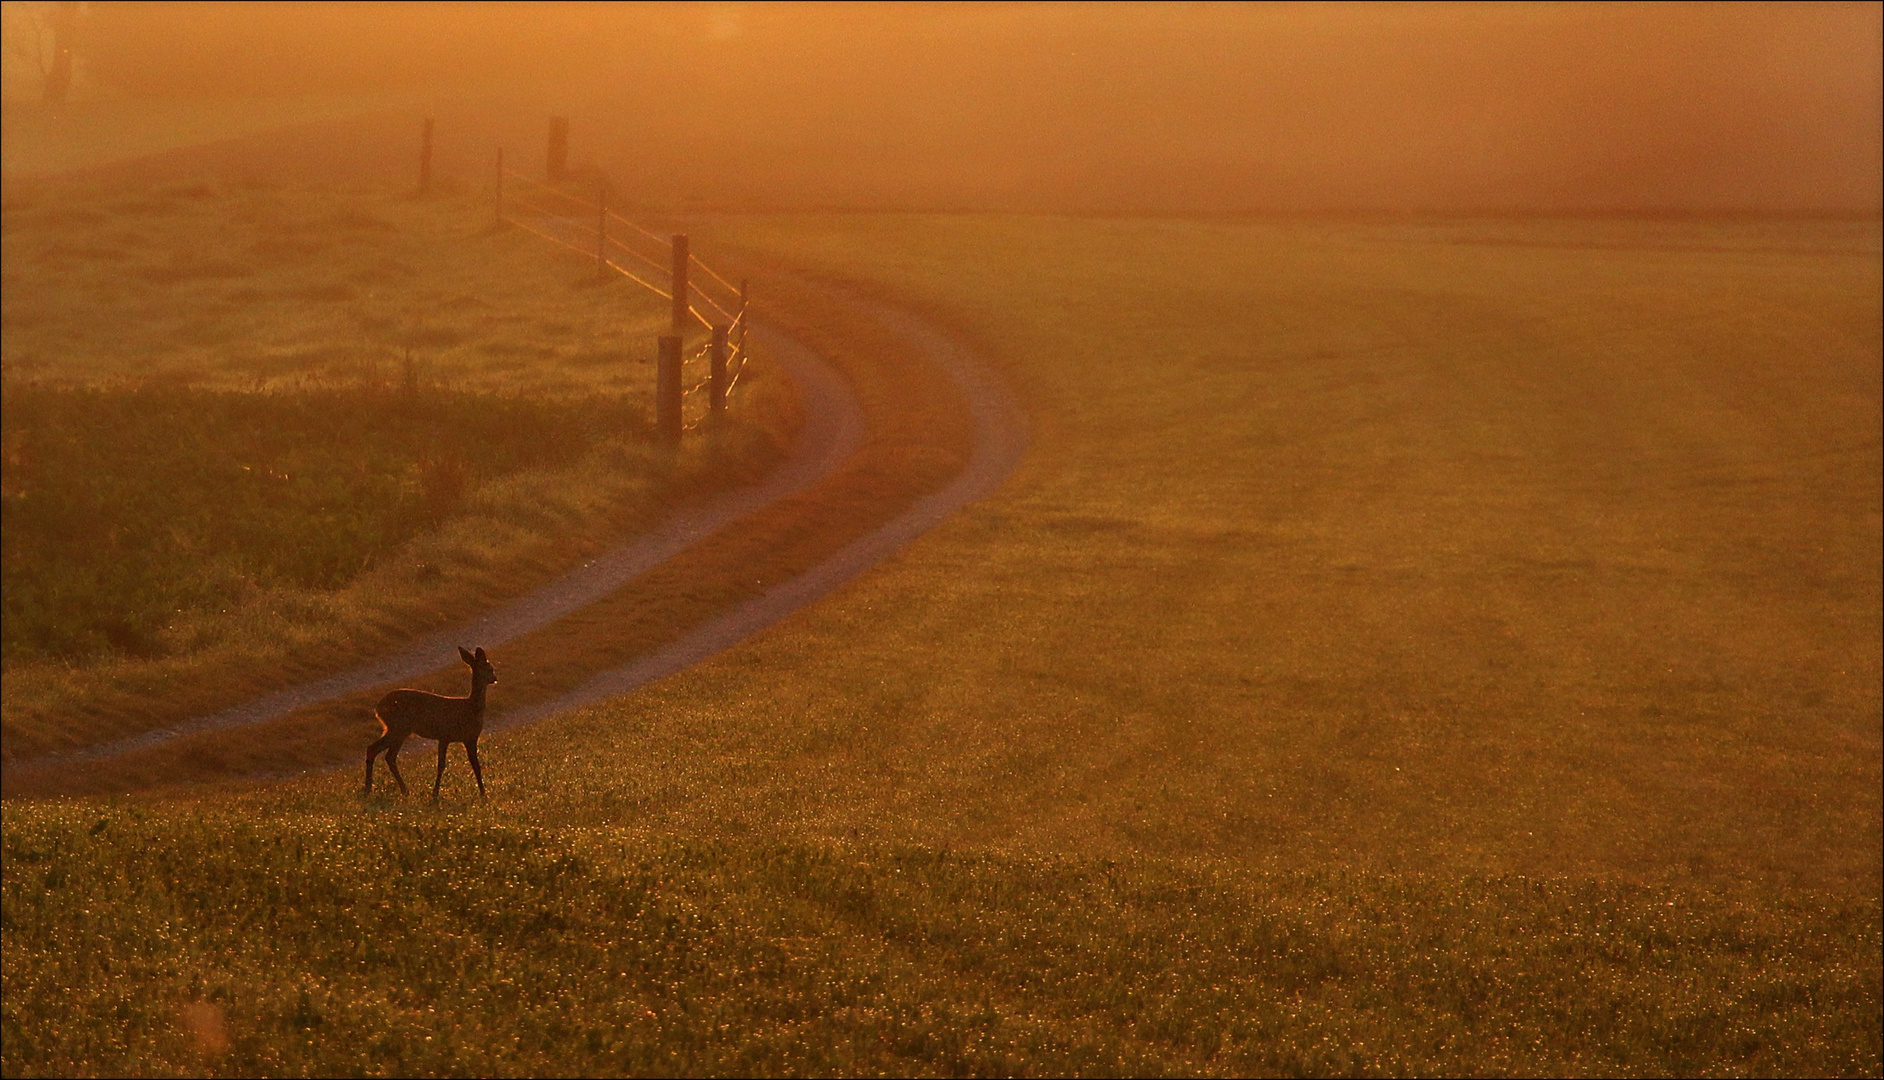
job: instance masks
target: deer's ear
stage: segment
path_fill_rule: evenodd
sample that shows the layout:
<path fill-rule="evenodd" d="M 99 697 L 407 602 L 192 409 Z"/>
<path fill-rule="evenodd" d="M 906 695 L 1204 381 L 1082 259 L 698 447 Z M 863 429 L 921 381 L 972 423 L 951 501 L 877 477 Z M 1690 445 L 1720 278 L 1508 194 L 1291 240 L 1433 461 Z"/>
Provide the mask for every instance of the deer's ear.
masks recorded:
<path fill-rule="evenodd" d="M 482 662 L 487 660 L 486 651 L 481 647 L 475 648 L 475 657 L 477 660 Z"/>
<path fill-rule="evenodd" d="M 470 664 L 474 662 L 473 654 L 469 652 L 459 645 L 458 650 L 462 659 L 465 663 Z"/>

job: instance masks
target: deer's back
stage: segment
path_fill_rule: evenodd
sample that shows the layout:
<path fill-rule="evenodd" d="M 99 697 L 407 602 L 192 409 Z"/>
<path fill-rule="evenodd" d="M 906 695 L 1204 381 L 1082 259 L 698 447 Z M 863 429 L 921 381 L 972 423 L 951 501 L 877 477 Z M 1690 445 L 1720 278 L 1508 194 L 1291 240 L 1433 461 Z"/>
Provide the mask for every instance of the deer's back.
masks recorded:
<path fill-rule="evenodd" d="M 403 730 L 434 740 L 460 740 L 481 726 L 481 713 L 469 698 L 447 697 L 413 689 L 400 689 L 387 693 L 376 706 L 376 714 L 388 730 Z"/>

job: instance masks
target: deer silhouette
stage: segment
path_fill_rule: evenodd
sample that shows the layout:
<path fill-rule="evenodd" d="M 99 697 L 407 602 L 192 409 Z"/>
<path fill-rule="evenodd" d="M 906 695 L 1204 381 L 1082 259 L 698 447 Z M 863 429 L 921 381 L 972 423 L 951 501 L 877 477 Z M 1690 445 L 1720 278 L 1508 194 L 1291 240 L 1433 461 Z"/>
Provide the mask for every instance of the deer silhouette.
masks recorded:
<path fill-rule="evenodd" d="M 476 745 L 483 726 L 487 687 L 498 680 L 482 646 L 471 652 L 460 646 L 458 650 L 465 664 L 471 668 L 472 688 L 467 697 L 447 697 L 413 689 L 398 689 L 387 693 L 374 710 L 384 732 L 367 750 L 365 792 L 371 794 L 374 760 L 381 752 L 402 794 L 408 791 L 397 765 L 397 755 L 405 740 L 415 734 L 438 742 L 438 758 L 433 800 L 437 804 L 449 745 L 454 742 L 464 743 L 482 798 L 485 792 Z"/>

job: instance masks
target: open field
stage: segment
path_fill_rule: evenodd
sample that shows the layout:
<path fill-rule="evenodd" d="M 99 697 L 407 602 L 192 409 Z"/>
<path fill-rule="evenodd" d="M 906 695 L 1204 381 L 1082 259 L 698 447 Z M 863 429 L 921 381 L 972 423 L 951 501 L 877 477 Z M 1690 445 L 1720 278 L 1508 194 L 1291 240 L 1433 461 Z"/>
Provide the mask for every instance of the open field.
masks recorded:
<path fill-rule="evenodd" d="M 803 805 L 812 821 L 871 821 L 904 841 L 1090 851 L 1179 851 L 1268 865 L 1697 877 L 1877 892 L 1879 880 L 1880 635 L 1878 223 L 1126 221 L 945 216 L 782 219 L 727 228 L 733 236 L 917 298 L 1003 365 L 1036 415 L 1035 448 L 1005 492 L 912 547 L 894 572 L 870 577 L 792 635 L 752 650 L 769 689 L 727 732 L 784 723 L 822 750 L 777 761 L 757 741 L 770 791 L 714 794 L 704 816 L 723 821 L 746 805 Z M 757 764 L 732 755 L 728 778 Z"/>
<path fill-rule="evenodd" d="M 486 742 L 490 804 L 466 806 L 463 762 L 447 775 L 447 810 L 356 800 L 353 770 L 252 789 L 5 805 L 6 1072 L 1178 1072 L 1879 1073 L 1880 1047 L 1880 273 L 1878 223 L 1105 219 L 827 214 L 694 223 L 699 243 L 743 247 L 756 268 L 783 260 L 918 307 L 996 362 L 1030 406 L 1034 446 L 1009 485 L 814 608 L 650 690 Z"/>
<path fill-rule="evenodd" d="M 757 378 L 728 427 L 670 457 L 652 445 L 653 337 L 667 327 L 666 303 L 622 281 L 597 282 L 590 264 L 518 231 L 492 229 L 488 201 L 445 193 L 422 200 L 374 186 L 289 185 L 218 175 L 182 184 L 125 171 L 54 181 L 8 183 L 5 208 L 6 754 L 9 759 L 130 734 L 238 701 L 297 673 L 320 672 L 465 616 L 550 578 L 679 501 L 749 479 L 778 459 L 792 422 L 783 386 Z"/>
<path fill-rule="evenodd" d="M 1302 872 L 882 846 L 649 836 L 585 805 L 575 826 L 556 797 L 443 816 L 416 808 L 341 815 L 300 795 L 209 806 L 7 808 L 5 1061 L 9 1074 L 447 1075 L 819 1073 L 921 1075 L 1097 1074 L 1861 1074 L 1877 1071 L 1876 903 L 1818 896 L 1742 898 L 1610 880 Z"/>

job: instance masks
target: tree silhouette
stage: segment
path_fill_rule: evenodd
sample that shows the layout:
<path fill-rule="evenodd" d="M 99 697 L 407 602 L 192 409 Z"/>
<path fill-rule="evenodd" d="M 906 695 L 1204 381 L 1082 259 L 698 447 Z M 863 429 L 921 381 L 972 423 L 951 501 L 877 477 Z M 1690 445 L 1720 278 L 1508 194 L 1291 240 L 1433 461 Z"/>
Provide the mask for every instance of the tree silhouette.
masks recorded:
<path fill-rule="evenodd" d="M 42 80 L 44 102 L 53 105 L 63 104 L 69 96 L 73 79 L 73 61 L 82 9 L 78 0 L 61 0 L 55 3 L 23 3 L 15 5 L 6 36 L 7 49 L 16 56 L 32 64 Z"/>

